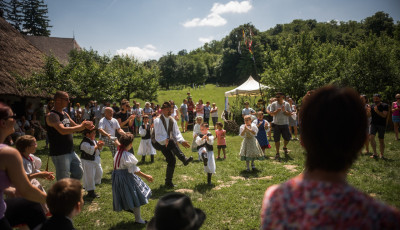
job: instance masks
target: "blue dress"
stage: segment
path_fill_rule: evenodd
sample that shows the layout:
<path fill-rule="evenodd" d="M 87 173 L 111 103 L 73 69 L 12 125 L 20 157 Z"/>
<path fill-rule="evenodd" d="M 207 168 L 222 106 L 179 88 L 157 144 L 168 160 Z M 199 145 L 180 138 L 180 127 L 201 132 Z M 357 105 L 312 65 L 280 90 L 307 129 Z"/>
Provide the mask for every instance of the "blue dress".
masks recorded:
<path fill-rule="evenodd" d="M 261 120 L 256 119 L 256 120 L 252 122 L 257 126 L 261 123 L 262 123 L 258 128 L 258 132 L 256 136 L 256 138 L 258 141 L 262 149 L 263 148 L 271 148 L 271 147 L 267 138 L 267 134 L 265 128 L 265 120 Z"/>
<path fill-rule="evenodd" d="M 133 208 L 141 206 L 148 203 L 148 199 L 150 198 L 151 194 L 151 190 L 143 180 L 133 173 L 141 170 L 135 165 L 138 161 L 135 156 L 131 153 L 125 151 L 119 153 L 115 155 L 114 160 L 114 170 L 112 174 L 112 183 L 113 205 L 113 211 L 129 210 L 133 210 Z"/>

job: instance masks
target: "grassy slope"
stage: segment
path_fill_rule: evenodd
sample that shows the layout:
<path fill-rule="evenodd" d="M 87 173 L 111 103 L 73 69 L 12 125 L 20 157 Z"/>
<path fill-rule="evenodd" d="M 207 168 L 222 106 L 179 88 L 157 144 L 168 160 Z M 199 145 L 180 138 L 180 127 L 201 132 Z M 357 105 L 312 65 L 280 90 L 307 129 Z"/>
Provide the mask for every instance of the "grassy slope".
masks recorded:
<path fill-rule="evenodd" d="M 254 173 L 245 173 L 245 163 L 239 160 L 238 154 L 242 138 L 238 136 L 227 136 L 227 160 L 216 161 L 217 173 L 212 179 L 214 186 L 206 186 L 206 175 L 201 162 L 197 161 L 185 167 L 178 160 L 174 176 L 174 182 L 178 186 L 175 190 L 187 193 L 192 199 L 194 206 L 200 208 L 205 211 L 207 218 L 202 229 L 258 229 L 260 221 L 260 211 L 263 195 L 267 187 L 273 184 L 281 183 L 294 176 L 298 175 L 303 169 L 304 154 L 298 142 L 290 142 L 289 147 L 291 157 L 278 163 L 272 159 L 274 150 L 267 150 L 268 160 L 255 162 L 259 171 Z M 394 141 L 394 133 L 388 133 L 386 137 L 386 151 L 387 161 L 373 160 L 366 156 L 361 156 L 351 170 L 348 177 L 349 183 L 363 191 L 400 209 L 400 201 L 399 197 L 400 191 L 400 162 L 399 158 L 400 141 Z M 134 217 L 131 213 L 123 212 L 112 212 L 112 198 L 111 183 L 112 161 L 111 152 L 106 148 L 102 153 L 102 164 L 104 172 L 102 183 L 96 190 L 102 197 L 94 200 L 85 199 L 85 205 L 81 214 L 75 218 L 75 226 L 79 229 L 144 229 L 146 228 L 134 225 Z M 153 192 L 150 202 L 141 209 L 143 218 L 149 220 L 153 215 L 155 206 L 159 197 L 172 190 L 167 190 L 163 186 L 165 175 L 166 163 L 161 153 L 157 152 L 154 164 L 147 163 L 139 166 L 143 172 L 150 174 L 154 177 L 155 181 L 149 184 Z M 223 88 L 208 85 L 204 90 L 190 90 L 196 102 L 200 98 L 214 102 L 223 110 L 224 98 L 223 93 L 232 88 Z M 168 99 L 172 99 L 180 103 L 188 90 L 182 90 L 160 91 L 159 102 Z M 47 152 L 43 149 L 44 141 L 39 141 L 37 156 L 42 158 L 44 168 L 47 160 Z M 184 153 L 197 159 L 197 154 L 185 149 Z M 81 137 L 76 135 L 74 141 L 76 147 L 81 142 Z M 192 140 L 190 131 L 182 135 L 187 140 Z M 134 144 L 134 150 L 137 151 L 140 139 L 135 139 Z M 54 169 L 52 164 L 50 160 L 50 169 Z M 51 184 L 44 182 L 47 188 Z"/>

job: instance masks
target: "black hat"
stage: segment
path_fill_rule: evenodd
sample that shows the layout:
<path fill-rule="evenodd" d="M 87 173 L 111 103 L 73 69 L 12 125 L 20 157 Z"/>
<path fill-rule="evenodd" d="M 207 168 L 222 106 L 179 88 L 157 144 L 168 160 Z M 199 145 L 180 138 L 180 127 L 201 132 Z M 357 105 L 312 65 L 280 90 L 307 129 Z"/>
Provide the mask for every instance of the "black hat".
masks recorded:
<path fill-rule="evenodd" d="M 195 230 L 200 228 L 204 221 L 206 217 L 205 213 L 201 210 L 193 207 L 192 203 L 189 197 L 183 194 L 179 193 L 171 193 L 162 197 L 158 202 L 155 211 L 155 216 L 152 218 L 147 227 L 147 230 L 172 230 L 170 229 L 179 230 Z"/>

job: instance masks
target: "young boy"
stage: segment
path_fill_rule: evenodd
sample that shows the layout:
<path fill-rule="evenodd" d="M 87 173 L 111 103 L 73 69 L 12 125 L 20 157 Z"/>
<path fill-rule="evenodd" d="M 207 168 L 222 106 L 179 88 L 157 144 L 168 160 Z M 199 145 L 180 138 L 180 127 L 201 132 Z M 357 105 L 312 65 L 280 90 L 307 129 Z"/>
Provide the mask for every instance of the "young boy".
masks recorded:
<path fill-rule="evenodd" d="M 46 201 L 49 208 L 53 216 L 44 223 L 41 230 L 52 230 L 54 229 L 71 230 L 75 229 L 73 225 L 72 218 L 80 213 L 84 203 L 83 198 L 82 190 L 82 186 L 79 180 L 74 179 L 70 178 L 64 178 L 55 183 L 48 191 Z"/>
<path fill-rule="evenodd" d="M 204 165 L 204 169 L 208 176 L 207 179 L 208 185 L 212 185 L 211 182 L 211 177 L 214 172 L 215 174 L 215 169 L 216 169 L 213 150 L 213 145 L 214 139 L 213 135 L 209 132 L 209 125 L 206 123 L 202 123 L 200 127 L 200 132 L 201 132 L 196 138 L 196 142 L 199 155 L 199 156 L 203 161 Z"/>
<path fill-rule="evenodd" d="M 87 197 L 96 198 L 100 197 L 95 192 L 95 184 L 100 184 L 103 172 L 101 165 L 100 158 L 100 151 L 104 145 L 104 142 L 100 141 L 98 143 L 95 139 L 96 133 L 96 129 L 89 130 L 85 129 L 83 132 L 84 137 L 80 145 L 82 166 L 84 171 L 83 176 L 83 182 L 85 190 L 88 191 Z"/>
<path fill-rule="evenodd" d="M 154 156 L 156 153 L 156 151 L 152 145 L 151 140 L 151 132 L 154 126 L 154 124 L 150 125 L 149 123 L 149 119 L 148 115 L 144 115 L 143 118 L 143 123 L 140 127 L 139 130 L 139 134 L 140 134 L 142 138 L 138 149 L 138 155 L 139 155 L 143 156 L 141 160 L 144 164 L 146 155 L 150 155 L 152 164 L 154 161 Z"/>

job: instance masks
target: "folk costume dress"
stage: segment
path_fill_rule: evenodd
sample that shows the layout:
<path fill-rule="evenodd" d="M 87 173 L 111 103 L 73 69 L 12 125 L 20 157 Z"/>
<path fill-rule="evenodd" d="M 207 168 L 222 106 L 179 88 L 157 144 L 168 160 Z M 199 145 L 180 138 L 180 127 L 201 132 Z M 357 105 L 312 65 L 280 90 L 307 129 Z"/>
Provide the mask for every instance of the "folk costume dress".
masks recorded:
<path fill-rule="evenodd" d="M 151 190 L 145 182 L 133 173 L 140 171 L 140 168 L 135 165 L 139 162 L 136 158 L 132 153 L 125 151 L 119 150 L 114 159 L 114 170 L 112 174 L 112 182 L 113 204 L 113 211 L 129 210 L 133 210 L 134 207 L 139 207 L 148 203 L 148 199 L 150 198 L 151 194 Z"/>
<path fill-rule="evenodd" d="M 142 138 L 138 149 L 138 155 L 144 156 L 149 155 L 156 155 L 156 151 L 152 145 L 151 140 L 151 131 L 150 124 L 144 125 L 146 124 L 144 124 L 139 127 L 139 134 L 140 134 Z"/>
<path fill-rule="evenodd" d="M 257 138 L 259 144 L 262 149 L 271 148 L 271 147 L 267 138 L 267 133 L 269 130 L 268 128 L 266 131 L 265 126 L 267 122 L 268 125 L 268 121 L 264 120 L 265 119 L 261 120 L 255 119 L 253 122 L 254 125 L 258 126 L 258 131 L 256 136 L 256 140 Z"/>
<path fill-rule="evenodd" d="M 207 165 L 208 166 L 204 165 L 204 171 L 207 173 L 215 173 L 216 167 L 214 156 L 213 147 L 214 140 L 214 136 L 209 132 L 207 135 L 209 139 L 208 142 L 206 139 L 202 139 L 204 135 L 203 134 L 199 134 L 196 138 L 196 142 L 200 160 L 201 158 L 201 154 L 205 149 L 207 152 L 207 156 L 208 162 L 207 160 Z"/>
<path fill-rule="evenodd" d="M 42 165 L 42 162 L 40 158 L 33 155 L 34 154 L 29 154 L 28 158 L 22 156 L 23 162 L 23 166 L 26 174 L 28 175 L 41 172 L 40 171 L 40 169 Z M 34 178 L 30 181 L 32 185 L 36 187 L 42 191 L 46 193 L 45 189 L 43 188 L 41 184 L 38 180 Z M 46 204 L 41 204 L 43 210 L 46 215 L 49 211 L 49 210 Z"/>
<path fill-rule="evenodd" d="M 264 155 L 260 146 L 255 136 L 256 134 L 257 136 L 258 128 L 252 123 L 250 129 L 256 133 L 254 135 L 249 132 L 246 132 L 244 136 L 240 135 L 243 131 L 245 128 L 245 124 L 243 124 L 242 126 L 241 124 L 239 135 L 244 138 L 241 145 L 240 152 L 241 160 L 246 161 L 258 160 L 262 160 L 264 159 Z"/>

